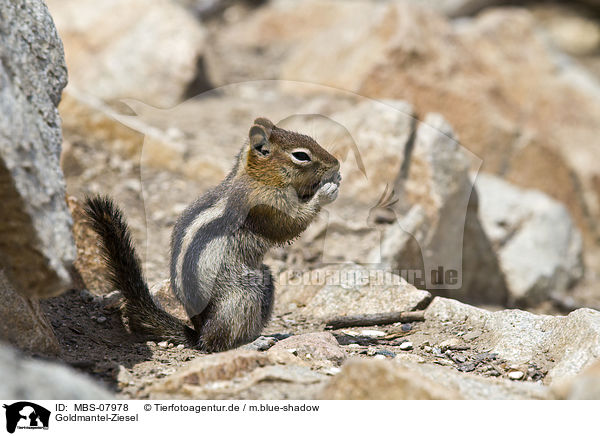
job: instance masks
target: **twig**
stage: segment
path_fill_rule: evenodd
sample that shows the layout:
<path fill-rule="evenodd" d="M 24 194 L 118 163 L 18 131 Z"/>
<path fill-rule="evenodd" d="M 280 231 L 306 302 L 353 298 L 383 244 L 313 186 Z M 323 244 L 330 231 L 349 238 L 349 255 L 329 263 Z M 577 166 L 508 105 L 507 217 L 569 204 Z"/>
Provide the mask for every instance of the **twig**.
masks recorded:
<path fill-rule="evenodd" d="M 394 312 L 348 316 L 336 317 L 326 322 L 326 328 L 331 329 L 337 329 L 349 327 L 367 326 L 393 324 L 399 322 L 403 323 L 424 321 L 424 311 L 403 312 Z"/>

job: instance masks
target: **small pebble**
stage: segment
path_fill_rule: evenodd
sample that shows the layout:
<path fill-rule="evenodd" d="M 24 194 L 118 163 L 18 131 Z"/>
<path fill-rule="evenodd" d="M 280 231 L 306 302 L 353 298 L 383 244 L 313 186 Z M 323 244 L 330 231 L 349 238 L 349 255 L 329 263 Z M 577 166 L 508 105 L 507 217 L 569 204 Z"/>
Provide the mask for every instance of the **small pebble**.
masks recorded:
<path fill-rule="evenodd" d="M 359 336 L 359 333 L 355 331 L 351 330 L 342 330 L 342 333 L 346 334 L 344 335 L 353 336 L 351 337 Z"/>
<path fill-rule="evenodd" d="M 186 347 L 182 344 L 180 344 L 175 348 L 179 349 L 183 349 Z"/>
<path fill-rule="evenodd" d="M 96 322 L 100 324 L 102 324 L 106 322 L 107 320 L 108 319 L 104 316 L 100 316 L 96 318 Z"/>
<path fill-rule="evenodd" d="M 467 363 L 469 364 L 460 365 L 457 369 L 462 372 L 470 372 L 475 370 L 475 364 L 471 363 Z"/>
<path fill-rule="evenodd" d="M 376 351 L 376 355 L 381 355 L 387 357 L 395 357 L 396 355 L 395 353 L 389 350 L 383 349 L 381 349 Z"/>
<path fill-rule="evenodd" d="M 80 291 L 80 298 L 84 301 L 89 303 L 90 302 L 93 300 L 93 294 L 91 294 L 88 290 L 84 289 Z"/>
<path fill-rule="evenodd" d="M 453 360 L 454 360 L 459 363 L 465 363 L 466 361 L 466 357 L 462 355 L 455 355 Z"/>
<path fill-rule="evenodd" d="M 168 348 L 173 348 L 174 346 L 174 344 L 173 343 L 169 343 L 168 346 Z"/>
<path fill-rule="evenodd" d="M 413 348 L 413 344 L 409 341 L 403 342 L 405 343 L 400 344 L 399 348 L 404 351 L 412 350 Z"/>
<path fill-rule="evenodd" d="M 401 329 L 401 331 L 406 332 L 413 330 L 412 329 L 412 324 L 406 323 L 407 324 L 402 324 Z"/>
<path fill-rule="evenodd" d="M 456 338 L 451 338 L 447 340 L 446 340 L 439 344 L 439 347 L 443 350 L 459 350 L 467 348 L 461 344 L 460 340 Z"/>
<path fill-rule="evenodd" d="M 433 349 L 432 347 L 428 346 L 424 346 L 423 350 L 428 353 L 431 353 Z"/>
<path fill-rule="evenodd" d="M 508 377 L 513 380 L 520 380 L 524 377 L 524 373 L 521 371 L 512 371 L 508 373 Z"/>
<path fill-rule="evenodd" d="M 359 344 L 355 343 L 351 343 L 346 346 L 349 348 L 360 348 L 361 346 Z"/>
<path fill-rule="evenodd" d="M 386 333 L 382 331 L 376 330 L 361 330 L 360 333 L 362 336 L 375 337 L 380 337 L 385 336 Z"/>
<path fill-rule="evenodd" d="M 380 354 L 376 354 L 373 359 L 382 360 L 386 359 L 386 356 Z"/>
<path fill-rule="evenodd" d="M 167 341 L 162 341 L 157 343 L 158 347 L 163 348 L 168 348 L 168 344 L 169 345 Z"/>
<path fill-rule="evenodd" d="M 324 374 L 329 375 L 335 375 L 341 372 L 341 369 L 336 367 L 330 367 L 328 368 L 323 368 L 322 371 Z"/>

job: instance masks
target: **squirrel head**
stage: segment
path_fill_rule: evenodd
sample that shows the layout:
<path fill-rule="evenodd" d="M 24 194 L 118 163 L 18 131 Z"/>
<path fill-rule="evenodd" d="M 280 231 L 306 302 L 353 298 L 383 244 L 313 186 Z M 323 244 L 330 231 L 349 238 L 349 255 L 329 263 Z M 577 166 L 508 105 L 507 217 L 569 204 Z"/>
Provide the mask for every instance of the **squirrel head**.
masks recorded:
<path fill-rule="evenodd" d="M 312 197 L 322 183 L 334 178 L 339 172 L 340 165 L 337 159 L 323 148 L 313 139 L 309 136 L 279 128 L 266 118 L 257 118 L 249 131 L 249 142 L 246 154 L 246 172 L 251 178 L 264 185 L 280 188 L 294 187 L 301 200 L 306 200 Z"/>

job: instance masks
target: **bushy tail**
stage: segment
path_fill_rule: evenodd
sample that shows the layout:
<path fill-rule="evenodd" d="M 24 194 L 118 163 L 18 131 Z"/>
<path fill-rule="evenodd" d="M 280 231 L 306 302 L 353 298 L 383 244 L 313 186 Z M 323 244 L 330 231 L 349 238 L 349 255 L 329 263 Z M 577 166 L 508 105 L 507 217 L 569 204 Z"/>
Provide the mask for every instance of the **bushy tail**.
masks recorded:
<path fill-rule="evenodd" d="M 155 338 L 195 347 L 199 344 L 199 338 L 197 332 L 186 325 L 157 306 L 152 299 L 142 272 L 141 263 L 135 251 L 130 231 L 122 213 L 110 198 L 97 195 L 85 200 L 85 212 L 92 227 L 99 236 L 101 242 L 102 256 L 108 271 L 107 278 L 114 287 L 122 292 L 125 301 L 122 310 L 123 316 L 128 320 L 131 331 L 147 334 Z"/>

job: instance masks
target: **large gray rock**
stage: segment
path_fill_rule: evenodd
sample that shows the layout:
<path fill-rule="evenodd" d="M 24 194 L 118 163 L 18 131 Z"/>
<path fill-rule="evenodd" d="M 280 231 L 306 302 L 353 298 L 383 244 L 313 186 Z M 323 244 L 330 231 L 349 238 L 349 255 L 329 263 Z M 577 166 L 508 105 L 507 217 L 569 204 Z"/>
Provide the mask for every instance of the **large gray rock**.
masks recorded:
<path fill-rule="evenodd" d="M 3 380 L 0 386 L 0 398 L 30 400 L 40 399 L 49 400 L 77 400 L 112 399 L 113 395 L 105 388 L 88 377 L 60 364 L 28 358 L 20 354 L 10 347 L 0 344 L 0 371 L 3 375 Z"/>
<path fill-rule="evenodd" d="M 399 173 L 395 186 L 400 202 L 396 209 L 398 219 L 384 230 L 380 247 L 376 247 L 369 257 L 373 263 L 379 261 L 395 270 L 417 269 L 421 271 L 421 278 L 412 282 L 419 288 L 447 290 L 449 296 L 472 302 L 495 304 L 506 304 L 507 291 L 496 256 L 479 222 L 477 196 L 468 175 L 471 165 L 479 166 L 480 161 L 458 143 L 449 124 L 439 114 L 428 114 L 416 130 L 414 144 L 410 153 L 405 153 L 404 172 Z"/>
<path fill-rule="evenodd" d="M 590 309 L 579 309 L 565 316 L 538 315 L 519 310 L 507 310 L 492 312 L 464 304 L 454 300 L 436 297 L 426 310 L 424 330 L 442 327 L 446 329 L 455 328 L 459 330 L 476 332 L 478 336 L 471 345 L 490 350 L 509 362 L 515 364 L 533 363 L 547 370 L 546 382 L 556 382 L 575 375 L 584 369 L 600 356 L 600 312 Z"/>
<path fill-rule="evenodd" d="M 504 274 L 512 302 L 520 306 L 532 306 L 547 300 L 552 296 L 562 297 L 572 285 L 583 276 L 582 243 L 581 234 L 575 226 L 566 207 L 539 191 L 520 189 L 492 175 L 481 174 L 476 177 L 476 187 L 479 197 L 481 222 L 498 255 L 501 268 Z"/>
<path fill-rule="evenodd" d="M 431 290 L 450 289 L 449 295 L 472 302 L 502 305 L 506 303 L 507 291 L 497 258 L 479 220 L 477 200 L 469 174 L 470 167 L 477 168 L 481 161 L 459 144 L 450 126 L 439 114 L 428 114 L 422 122 L 415 119 L 412 106 L 400 100 L 375 101 L 364 99 L 349 109 L 332 113 L 327 117 L 342 128 L 332 128 L 331 124 L 311 122 L 312 129 L 323 144 L 335 144 L 335 151 L 342 161 L 342 184 L 340 198 L 308 229 L 299 242 L 318 255 L 322 253 L 322 261 L 328 263 L 352 262 L 366 264 L 401 275 L 418 288 Z"/>
<path fill-rule="evenodd" d="M 31 297 L 58 295 L 67 288 L 71 281 L 68 270 L 75 257 L 75 248 L 71 232 L 72 221 L 65 202 L 65 185 L 59 163 L 62 137 L 57 107 L 61 97 L 61 92 L 67 81 L 67 74 L 63 56 L 63 48 L 46 7 L 41 0 L 2 0 L 0 4 L 0 202 L 0 259 L 7 275 L 19 293 Z"/>

